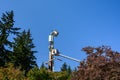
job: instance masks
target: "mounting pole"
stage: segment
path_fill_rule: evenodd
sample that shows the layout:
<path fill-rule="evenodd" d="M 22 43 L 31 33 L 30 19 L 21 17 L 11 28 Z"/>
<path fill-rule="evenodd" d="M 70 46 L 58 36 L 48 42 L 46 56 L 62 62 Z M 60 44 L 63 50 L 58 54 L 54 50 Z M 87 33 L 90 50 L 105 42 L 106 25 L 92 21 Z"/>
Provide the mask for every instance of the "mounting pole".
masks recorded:
<path fill-rule="evenodd" d="M 59 34 L 55 29 L 54 31 L 50 33 L 49 38 L 49 60 L 48 65 L 49 71 L 53 71 L 54 67 L 54 54 L 53 56 L 52 51 L 54 48 L 54 37 L 57 37 L 58 33 Z"/>

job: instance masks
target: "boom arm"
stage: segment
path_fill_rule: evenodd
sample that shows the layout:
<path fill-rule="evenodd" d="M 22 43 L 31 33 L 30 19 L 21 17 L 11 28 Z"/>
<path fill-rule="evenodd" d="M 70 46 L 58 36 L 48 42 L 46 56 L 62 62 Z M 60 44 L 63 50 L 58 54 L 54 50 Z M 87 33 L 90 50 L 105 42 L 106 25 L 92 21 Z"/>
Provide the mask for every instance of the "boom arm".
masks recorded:
<path fill-rule="evenodd" d="M 79 62 L 80 62 L 80 60 L 67 56 L 62 54 L 58 54 L 58 56 L 59 56 L 69 59 Z"/>
<path fill-rule="evenodd" d="M 73 60 L 77 62 L 80 62 L 80 60 L 74 58 L 61 54 L 60 53 L 57 49 L 52 49 L 52 55 L 56 56 L 60 56 L 68 59 Z"/>

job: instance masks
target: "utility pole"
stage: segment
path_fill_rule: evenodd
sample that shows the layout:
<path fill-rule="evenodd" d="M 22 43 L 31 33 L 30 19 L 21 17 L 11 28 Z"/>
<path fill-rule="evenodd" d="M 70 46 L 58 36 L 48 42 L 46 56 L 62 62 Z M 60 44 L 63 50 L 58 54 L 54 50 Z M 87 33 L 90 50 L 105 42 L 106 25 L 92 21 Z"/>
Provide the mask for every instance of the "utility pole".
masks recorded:
<path fill-rule="evenodd" d="M 50 33 L 49 38 L 49 60 L 48 65 L 49 71 L 53 71 L 54 69 L 54 54 L 53 56 L 52 52 L 54 48 L 54 37 L 57 37 L 59 33 L 55 30 L 54 31 Z"/>
<path fill-rule="evenodd" d="M 53 57 L 55 56 L 60 56 L 74 61 L 79 62 L 81 61 L 79 60 L 74 58 L 61 54 L 60 53 L 57 49 L 54 48 L 54 37 L 57 37 L 59 33 L 57 33 L 59 32 L 55 30 L 51 32 L 49 36 L 49 61 L 47 62 L 49 71 L 53 72 L 54 70 L 54 60 L 56 59 L 62 61 L 60 59 L 56 58 Z"/>

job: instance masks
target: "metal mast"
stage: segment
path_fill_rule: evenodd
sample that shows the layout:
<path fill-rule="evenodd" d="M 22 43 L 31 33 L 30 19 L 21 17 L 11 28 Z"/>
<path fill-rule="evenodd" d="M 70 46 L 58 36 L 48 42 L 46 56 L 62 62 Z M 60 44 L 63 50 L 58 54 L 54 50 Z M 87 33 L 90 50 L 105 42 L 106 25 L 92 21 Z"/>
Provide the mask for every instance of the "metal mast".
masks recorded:
<path fill-rule="evenodd" d="M 53 64 L 54 66 L 54 54 L 53 56 L 52 51 L 54 48 L 54 37 L 57 37 L 58 33 L 59 34 L 55 29 L 54 31 L 50 33 L 49 38 L 49 60 L 48 65 L 49 71 L 53 71 L 54 67 Z"/>
<path fill-rule="evenodd" d="M 54 37 L 57 37 L 59 33 L 55 30 L 51 32 L 49 36 L 49 61 L 47 62 L 49 71 L 51 71 L 51 73 L 54 69 L 54 60 L 56 59 L 62 61 L 60 59 L 56 58 L 53 57 L 55 56 L 60 56 L 68 59 L 73 60 L 77 62 L 80 62 L 80 60 L 67 56 L 66 55 L 60 54 L 58 50 L 54 48 Z"/>

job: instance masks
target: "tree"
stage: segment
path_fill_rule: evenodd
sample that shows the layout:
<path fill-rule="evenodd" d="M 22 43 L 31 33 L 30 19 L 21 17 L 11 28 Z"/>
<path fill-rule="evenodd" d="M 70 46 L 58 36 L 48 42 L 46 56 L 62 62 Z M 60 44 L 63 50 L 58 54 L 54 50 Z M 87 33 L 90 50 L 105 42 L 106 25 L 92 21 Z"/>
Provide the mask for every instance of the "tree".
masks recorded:
<path fill-rule="evenodd" d="M 91 46 L 83 48 L 83 51 L 85 51 L 87 55 L 87 59 L 82 61 L 81 62 L 79 67 L 78 68 L 78 72 L 77 70 L 74 74 L 74 76 L 72 80 L 119 80 L 120 78 L 120 53 L 113 51 L 112 51 L 110 47 L 105 46 L 97 47 L 98 48 L 90 47 Z"/>
<path fill-rule="evenodd" d="M 48 71 L 48 70 L 44 68 L 38 69 L 38 67 L 35 67 L 29 71 L 27 75 L 28 79 L 31 80 L 55 80 L 53 77 L 54 74 L 53 73 Z"/>
<path fill-rule="evenodd" d="M 43 62 L 40 67 L 40 69 L 46 69 L 47 71 L 47 68 L 44 64 Z"/>
<path fill-rule="evenodd" d="M 8 63 L 11 59 L 10 56 L 11 58 L 10 54 L 11 56 L 11 50 L 10 50 L 12 47 L 12 43 L 9 39 L 10 35 L 11 35 L 15 34 L 14 35 L 19 34 L 18 30 L 21 28 L 17 28 L 15 27 L 14 29 L 14 21 L 13 17 L 14 17 L 13 11 L 4 13 L 3 14 L 0 21 L 0 66 L 4 66 L 7 61 Z"/>
<path fill-rule="evenodd" d="M 25 77 L 23 72 L 18 69 L 20 68 L 16 69 L 12 66 L 14 65 L 10 63 L 9 62 L 6 66 L 5 64 L 5 67 L 0 67 L 0 80 L 25 80 Z"/>
<path fill-rule="evenodd" d="M 62 75 L 60 78 L 60 80 L 70 80 L 71 79 L 72 71 L 70 66 L 69 66 L 65 63 L 64 63 L 61 68 L 61 72 L 60 73 L 64 74 L 64 76 Z"/>
<path fill-rule="evenodd" d="M 71 67 L 69 65 L 67 71 L 68 76 L 70 76 L 72 72 Z"/>
<path fill-rule="evenodd" d="M 67 71 L 67 69 L 68 67 L 66 63 L 64 63 L 61 68 L 61 71 Z"/>
<path fill-rule="evenodd" d="M 37 66 L 35 59 L 36 59 L 34 55 L 35 52 L 36 54 L 36 51 L 33 51 L 33 47 L 34 49 L 35 47 L 32 41 L 34 39 L 31 38 L 31 34 L 29 29 L 26 33 L 25 29 L 21 34 L 17 35 L 17 37 L 13 39 L 15 40 L 13 47 L 13 59 L 12 57 L 13 61 L 11 61 L 15 64 L 14 65 L 16 68 L 20 66 L 21 68 L 21 70 L 25 70 L 25 74 L 26 73 L 32 68 L 35 66 Z"/>
<path fill-rule="evenodd" d="M 29 80 L 40 80 L 40 74 L 41 76 L 40 71 L 38 67 L 35 67 L 29 71 L 27 75 L 28 79 Z"/>
<path fill-rule="evenodd" d="M 67 69 L 69 70 L 65 71 L 53 72 L 48 71 L 44 65 L 43 63 L 40 68 L 40 69 L 37 67 L 35 67 L 28 72 L 27 76 L 29 80 L 71 80 L 71 77 L 69 73 L 71 72 L 71 70 L 70 65 Z M 66 64 L 66 63 L 65 62 L 65 64 Z"/>
<path fill-rule="evenodd" d="M 68 75 L 66 71 L 62 71 L 58 72 L 54 72 L 51 74 L 52 78 L 52 80 L 70 80 Z"/>

